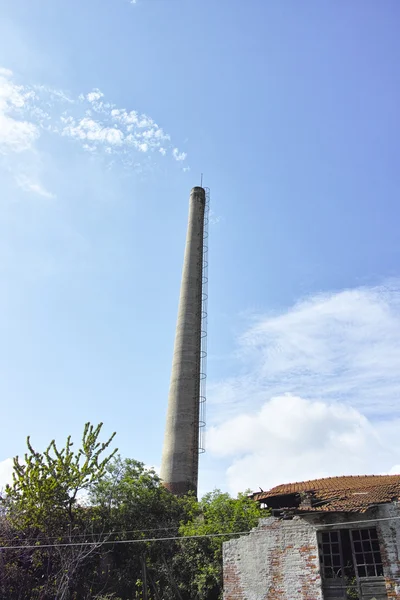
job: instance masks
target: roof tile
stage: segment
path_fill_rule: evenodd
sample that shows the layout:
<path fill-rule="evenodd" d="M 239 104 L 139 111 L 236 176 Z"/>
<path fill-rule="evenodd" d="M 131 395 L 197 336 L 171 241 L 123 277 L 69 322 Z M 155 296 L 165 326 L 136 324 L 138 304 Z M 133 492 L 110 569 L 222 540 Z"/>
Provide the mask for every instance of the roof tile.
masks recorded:
<path fill-rule="evenodd" d="M 268 502 L 268 498 L 276 498 L 293 494 L 297 495 L 306 492 L 312 495 L 311 506 L 298 506 L 297 511 L 350 512 L 364 512 L 371 506 L 375 504 L 388 503 L 400 499 L 400 475 L 368 475 L 364 476 L 345 476 L 320 479 L 281 485 L 277 486 L 266 492 L 257 493 L 253 494 L 254 500 Z M 286 500 L 282 498 L 282 509 Z"/>

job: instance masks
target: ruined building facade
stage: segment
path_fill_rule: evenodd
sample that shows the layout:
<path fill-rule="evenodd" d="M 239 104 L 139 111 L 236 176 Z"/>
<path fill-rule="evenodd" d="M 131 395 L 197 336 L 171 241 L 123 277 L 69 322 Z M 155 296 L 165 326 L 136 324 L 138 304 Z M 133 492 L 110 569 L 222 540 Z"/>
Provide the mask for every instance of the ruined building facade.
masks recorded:
<path fill-rule="evenodd" d="M 252 496 L 269 510 L 270 516 L 262 520 L 249 535 L 224 543 L 224 600 L 379 600 L 400 599 L 400 476 L 364 476 L 331 478 L 281 486 Z"/>

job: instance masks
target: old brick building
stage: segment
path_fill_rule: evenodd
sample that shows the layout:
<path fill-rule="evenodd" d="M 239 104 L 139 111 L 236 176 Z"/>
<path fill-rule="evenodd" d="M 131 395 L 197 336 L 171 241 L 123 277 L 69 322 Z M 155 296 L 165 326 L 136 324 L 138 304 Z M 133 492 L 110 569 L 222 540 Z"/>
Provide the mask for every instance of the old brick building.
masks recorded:
<path fill-rule="evenodd" d="M 253 494 L 253 499 L 269 510 L 270 516 L 261 520 L 258 526 L 247 535 L 224 543 L 224 600 L 381 600 L 400 599 L 400 475 L 387 476 L 366 476 L 330 478 L 278 486 L 269 491 Z"/>

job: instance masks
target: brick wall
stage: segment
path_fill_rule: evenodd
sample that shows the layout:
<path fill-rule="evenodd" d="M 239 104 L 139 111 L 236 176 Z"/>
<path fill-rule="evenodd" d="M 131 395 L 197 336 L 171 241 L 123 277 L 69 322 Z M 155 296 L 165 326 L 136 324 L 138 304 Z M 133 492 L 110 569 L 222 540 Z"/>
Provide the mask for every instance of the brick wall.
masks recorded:
<path fill-rule="evenodd" d="M 380 539 L 381 552 L 384 565 L 384 571 L 386 583 L 387 594 L 389 599 L 400 600 L 400 560 L 399 556 L 400 552 L 400 508 L 398 504 L 392 504 L 379 507 L 377 518 L 387 519 L 376 523 L 378 535 Z"/>
<path fill-rule="evenodd" d="M 233 540 L 224 544 L 224 600 L 322 600 L 321 581 L 319 571 L 317 537 L 316 528 L 296 516 L 293 520 L 283 521 L 272 517 L 260 520 L 260 524 L 248 536 Z"/>
<path fill-rule="evenodd" d="M 323 600 L 321 577 L 320 579 L 317 533 L 330 523 L 337 524 L 340 529 L 362 527 L 363 521 L 366 527 L 376 527 L 380 542 L 388 600 L 400 600 L 400 504 L 388 504 L 376 508 L 363 514 L 324 514 L 299 517 L 287 521 L 275 518 L 261 519 L 259 525 L 247 536 L 224 543 L 224 600 Z M 356 525 L 354 521 L 362 522 Z"/>

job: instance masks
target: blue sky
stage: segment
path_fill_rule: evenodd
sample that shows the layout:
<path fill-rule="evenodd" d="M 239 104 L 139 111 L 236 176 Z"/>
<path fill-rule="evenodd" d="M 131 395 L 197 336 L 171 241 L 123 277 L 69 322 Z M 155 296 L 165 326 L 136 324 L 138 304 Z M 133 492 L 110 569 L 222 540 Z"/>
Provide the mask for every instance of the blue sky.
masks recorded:
<path fill-rule="evenodd" d="M 210 230 L 208 452 L 201 461 L 201 490 L 219 487 L 233 491 L 322 475 L 400 471 L 399 423 L 400 361 L 399 137 L 399 6 L 397 2 L 284 2 L 209 0 L 102 0 L 35 2 L 0 0 L 0 203 L 0 396 L 1 402 L 0 477 L 6 478 L 11 457 L 24 451 L 26 434 L 40 450 L 53 436 L 62 442 L 69 433 L 78 439 L 85 420 L 104 421 L 106 433 L 116 430 L 121 453 L 158 466 L 160 460 L 190 187 L 199 184 L 201 171 L 211 191 L 212 224 Z"/>

